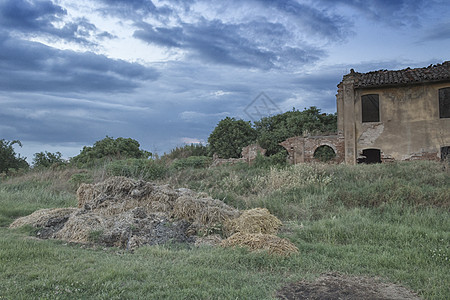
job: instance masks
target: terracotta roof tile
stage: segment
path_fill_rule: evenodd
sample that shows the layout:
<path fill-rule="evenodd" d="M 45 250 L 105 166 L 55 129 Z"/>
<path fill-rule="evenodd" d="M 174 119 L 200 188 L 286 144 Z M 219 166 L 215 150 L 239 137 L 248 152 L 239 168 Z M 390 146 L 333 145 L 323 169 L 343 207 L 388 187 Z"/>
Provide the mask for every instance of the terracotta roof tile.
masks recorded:
<path fill-rule="evenodd" d="M 408 68 L 401 70 L 382 70 L 365 73 L 352 72 L 344 77 L 351 76 L 355 78 L 355 88 L 376 87 L 386 85 L 394 85 L 415 84 L 423 82 L 427 82 L 450 81 L 450 61 L 447 61 L 441 64 L 433 65 L 422 68 L 418 68 L 412 69 Z"/>

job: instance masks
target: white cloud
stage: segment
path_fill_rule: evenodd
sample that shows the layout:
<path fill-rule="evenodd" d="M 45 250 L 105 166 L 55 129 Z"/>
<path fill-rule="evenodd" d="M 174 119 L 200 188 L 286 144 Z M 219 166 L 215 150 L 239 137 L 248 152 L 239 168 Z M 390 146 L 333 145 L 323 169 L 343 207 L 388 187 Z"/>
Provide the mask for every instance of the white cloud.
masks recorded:
<path fill-rule="evenodd" d="M 214 113 L 204 113 L 192 111 L 185 111 L 179 114 L 180 118 L 186 121 L 191 122 L 199 122 L 203 119 L 208 118 L 215 118 L 219 117 L 221 118 L 230 115 L 230 113 L 228 112 Z"/>
<path fill-rule="evenodd" d="M 186 137 L 184 137 L 180 139 L 182 143 L 187 144 L 205 144 L 205 140 L 204 139 L 194 138 Z"/>

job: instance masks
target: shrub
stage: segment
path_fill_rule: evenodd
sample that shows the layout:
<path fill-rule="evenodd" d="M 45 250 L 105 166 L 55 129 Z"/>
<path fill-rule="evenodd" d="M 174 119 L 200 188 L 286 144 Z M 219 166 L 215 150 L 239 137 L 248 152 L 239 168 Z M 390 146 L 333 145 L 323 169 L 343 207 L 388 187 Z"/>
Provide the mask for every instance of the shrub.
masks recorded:
<path fill-rule="evenodd" d="M 66 163 L 64 159 L 61 159 L 62 155 L 60 152 L 52 153 L 45 151 L 45 152 L 34 153 L 33 163 L 33 167 L 36 168 L 48 168 L 53 166 L 56 165 L 60 166 Z"/>
<path fill-rule="evenodd" d="M 4 173 L 8 175 L 12 173 L 16 173 L 20 169 L 28 169 L 29 167 L 28 163 L 26 162 L 26 158 L 20 156 L 16 154 L 12 145 L 16 144 L 22 147 L 21 142 L 17 140 L 11 141 L 7 141 L 3 139 L 0 139 L 0 173 Z"/>
<path fill-rule="evenodd" d="M 183 147 L 177 147 L 171 150 L 169 154 L 164 154 L 162 158 L 165 158 L 173 160 L 174 159 L 187 158 L 193 156 L 208 156 L 208 147 L 201 144 L 192 144 L 188 145 L 184 145 Z"/>
<path fill-rule="evenodd" d="M 251 126 L 250 122 L 246 122 L 242 120 L 237 120 L 234 118 L 227 117 L 220 121 L 209 137 L 208 141 L 210 148 L 210 154 L 216 154 L 222 158 L 236 158 L 240 157 L 243 148 L 253 143 L 256 139 L 256 131 Z"/>
<path fill-rule="evenodd" d="M 209 157 L 205 156 L 190 156 L 192 157 L 178 159 L 173 162 L 172 167 L 173 168 L 178 170 L 182 169 L 193 168 L 205 168 L 209 166 L 213 160 Z"/>
<path fill-rule="evenodd" d="M 94 143 L 93 147 L 84 147 L 80 154 L 72 158 L 70 161 L 78 166 L 90 167 L 101 164 L 102 162 L 120 159 L 134 158 L 137 159 L 145 159 L 152 156 L 151 152 L 139 149 L 140 145 L 136 140 L 129 138 L 124 138 L 120 137 L 116 139 L 107 136 L 107 137 Z"/>

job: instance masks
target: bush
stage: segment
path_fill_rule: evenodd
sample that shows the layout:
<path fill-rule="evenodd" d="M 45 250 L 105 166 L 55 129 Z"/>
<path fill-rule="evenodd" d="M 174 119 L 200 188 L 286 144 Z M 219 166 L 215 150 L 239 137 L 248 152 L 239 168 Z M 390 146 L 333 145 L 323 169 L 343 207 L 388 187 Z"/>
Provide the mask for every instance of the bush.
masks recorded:
<path fill-rule="evenodd" d="M 272 166 L 285 166 L 287 163 L 287 159 L 286 161 L 287 154 L 286 150 L 277 153 L 271 156 L 266 156 L 258 155 L 252 165 L 253 167 L 262 168 L 268 168 Z"/>
<path fill-rule="evenodd" d="M 209 166 L 213 160 L 209 157 L 205 156 L 190 156 L 192 157 L 178 159 L 173 162 L 172 167 L 173 168 L 178 170 L 182 169 L 193 168 L 205 168 Z"/>
<path fill-rule="evenodd" d="M 122 176 L 139 179 L 148 180 L 155 180 L 163 178 L 167 172 L 167 167 L 161 163 L 153 160 L 141 159 L 128 159 L 124 160 L 116 160 L 111 162 L 106 165 L 106 171 L 109 176 Z"/>
<path fill-rule="evenodd" d="M 136 140 L 129 138 L 124 138 L 120 137 L 116 139 L 107 136 L 107 137 L 94 143 L 93 147 L 84 147 L 80 154 L 72 158 L 71 162 L 76 164 L 77 166 L 90 167 L 103 163 L 101 162 L 131 158 L 140 159 L 145 159 L 152 156 L 151 152 L 139 149 L 140 145 Z"/>
<path fill-rule="evenodd" d="M 209 137 L 208 140 L 211 155 L 216 154 L 222 158 L 239 158 L 243 148 L 253 143 L 256 139 L 256 131 L 251 126 L 250 122 L 246 122 L 242 120 L 237 120 L 233 118 L 226 117 L 226 118 L 220 121 Z"/>
<path fill-rule="evenodd" d="M 188 145 L 184 145 L 183 147 L 177 147 L 171 150 L 169 154 L 164 154 L 163 158 L 171 159 L 171 160 L 175 159 L 186 158 L 193 156 L 208 156 L 208 147 L 201 144 L 192 144 Z"/>
<path fill-rule="evenodd" d="M 28 169 L 29 167 L 28 163 L 26 162 L 26 158 L 20 156 L 15 153 L 13 146 L 14 144 L 18 144 L 21 148 L 22 146 L 21 142 L 17 140 L 11 141 L 7 141 L 3 139 L 0 139 L 0 174 L 4 173 L 7 175 L 11 175 L 12 173 L 16 173 L 21 169 Z"/>
<path fill-rule="evenodd" d="M 48 168 L 53 166 L 56 165 L 60 166 L 66 163 L 64 159 L 61 159 L 62 155 L 60 152 L 52 153 L 45 151 L 45 152 L 34 153 L 33 163 L 33 167 L 36 168 Z"/>

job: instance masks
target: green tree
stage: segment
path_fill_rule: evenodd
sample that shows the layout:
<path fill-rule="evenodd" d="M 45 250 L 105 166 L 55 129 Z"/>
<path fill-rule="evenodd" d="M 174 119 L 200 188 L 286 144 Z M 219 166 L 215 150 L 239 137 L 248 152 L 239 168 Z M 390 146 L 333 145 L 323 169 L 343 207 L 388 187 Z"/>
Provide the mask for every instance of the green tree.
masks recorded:
<path fill-rule="evenodd" d="M 242 148 L 256 141 L 256 132 L 252 127 L 250 123 L 242 120 L 237 120 L 234 118 L 227 117 L 220 121 L 208 138 L 210 155 L 215 153 L 222 158 L 239 158 L 241 153 Z"/>
<path fill-rule="evenodd" d="M 64 159 L 61 159 L 62 155 L 60 152 L 52 153 L 45 151 L 45 152 L 34 153 L 33 163 L 33 167 L 38 168 L 46 168 L 50 167 L 55 164 L 63 164 L 65 163 Z"/>
<path fill-rule="evenodd" d="M 79 154 L 71 159 L 72 162 L 78 165 L 92 166 L 98 163 L 120 159 L 134 158 L 139 159 L 146 159 L 153 155 L 150 152 L 140 149 L 140 144 L 136 140 L 129 138 L 124 138 L 120 137 L 116 139 L 107 136 L 103 139 L 94 143 L 93 147 L 85 146 Z"/>
<path fill-rule="evenodd" d="M 267 155 L 273 155 L 281 151 L 285 151 L 283 147 L 279 145 L 279 143 L 291 137 L 304 135 L 303 133 L 308 132 L 311 134 L 316 134 L 328 132 L 335 132 L 337 128 L 337 115 L 321 113 L 317 107 L 313 106 L 303 111 L 295 110 L 295 108 L 291 111 L 273 116 L 263 118 L 259 121 L 255 121 L 254 123 L 258 136 L 258 142 L 262 148 L 267 149 Z"/>
<path fill-rule="evenodd" d="M 21 141 L 16 140 L 12 141 L 8 141 L 4 139 L 0 139 L 0 173 L 4 173 L 8 174 L 12 170 L 27 169 L 30 167 L 26 161 L 26 157 L 20 157 L 20 154 L 17 156 L 12 145 L 16 144 L 22 147 Z"/>

